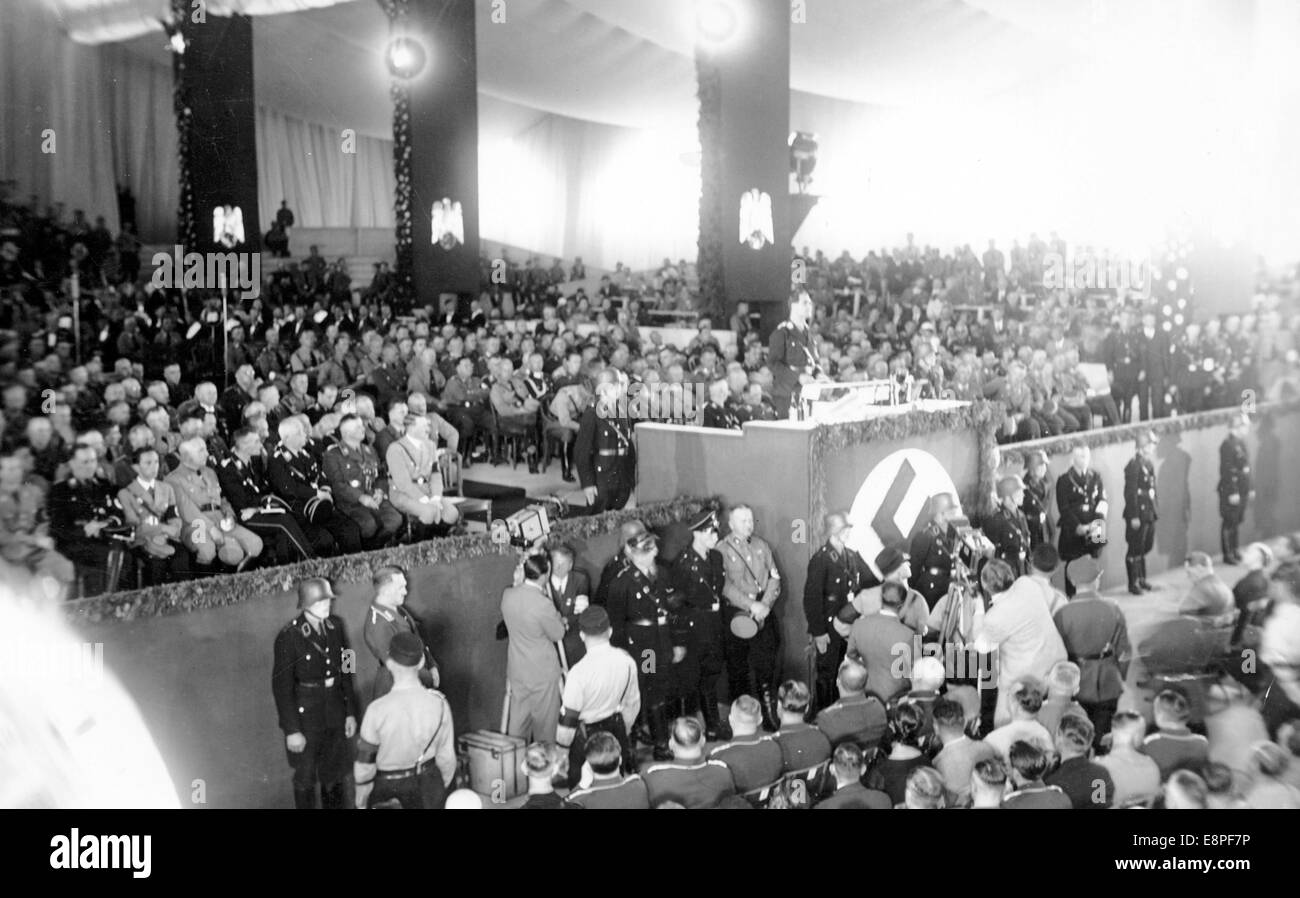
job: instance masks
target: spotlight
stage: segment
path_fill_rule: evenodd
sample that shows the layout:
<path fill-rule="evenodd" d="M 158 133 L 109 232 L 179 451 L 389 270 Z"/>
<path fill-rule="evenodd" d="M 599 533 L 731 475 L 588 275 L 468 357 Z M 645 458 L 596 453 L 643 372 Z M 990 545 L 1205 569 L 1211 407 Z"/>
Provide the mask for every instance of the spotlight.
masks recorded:
<path fill-rule="evenodd" d="M 1187 280 L 1189 276 L 1188 270 L 1184 266 L 1179 266 L 1176 272 L 1176 276 L 1178 280 Z"/>
<path fill-rule="evenodd" d="M 1168 331 L 1172 331 L 1172 323 L 1167 320 L 1163 324 L 1163 330 Z"/>
<path fill-rule="evenodd" d="M 1171 293 L 1177 289 L 1177 282 L 1174 280 L 1169 280 L 1167 283 L 1167 288 Z"/>
<path fill-rule="evenodd" d="M 732 5 L 724 0 L 703 0 L 698 7 L 696 21 L 698 35 L 704 42 L 715 45 L 725 43 L 733 36 L 737 28 L 737 15 Z"/>
<path fill-rule="evenodd" d="M 1172 314 L 1172 308 L 1169 304 L 1165 304 L 1162 309 L 1162 313 L 1164 316 L 1168 316 Z"/>
<path fill-rule="evenodd" d="M 424 69 L 427 59 L 427 55 L 422 45 L 417 41 L 409 37 L 401 36 L 390 41 L 386 53 L 387 68 L 395 78 L 406 80 L 416 77 Z"/>
<path fill-rule="evenodd" d="M 1174 323 L 1179 326 L 1182 326 L 1184 322 L 1184 317 L 1181 313 L 1174 316 Z"/>
<path fill-rule="evenodd" d="M 1180 298 L 1177 303 L 1178 307 L 1182 309 L 1186 307 L 1187 301 L 1185 298 Z"/>

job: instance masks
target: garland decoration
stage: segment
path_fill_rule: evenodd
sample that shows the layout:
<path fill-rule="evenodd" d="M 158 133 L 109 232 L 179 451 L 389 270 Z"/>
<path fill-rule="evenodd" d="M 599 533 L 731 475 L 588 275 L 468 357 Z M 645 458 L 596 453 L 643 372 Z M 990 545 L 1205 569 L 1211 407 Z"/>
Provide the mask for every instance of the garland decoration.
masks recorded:
<path fill-rule="evenodd" d="M 406 81 L 395 77 L 391 80 L 390 93 L 393 104 L 393 150 L 395 185 L 394 201 L 395 221 L 395 280 L 397 298 L 408 302 L 414 298 L 413 266 L 414 250 L 410 89 Z M 380 4 L 389 19 L 391 35 L 404 33 L 410 0 L 380 0 Z"/>
<path fill-rule="evenodd" d="M 186 53 L 173 51 L 173 104 L 177 127 L 177 146 L 179 177 L 179 207 L 177 211 L 177 241 L 185 251 L 198 245 L 197 219 L 193 187 L 190 149 L 193 127 L 193 118 L 186 72 Z M 188 48 L 191 20 L 191 0 L 171 0 L 170 7 L 172 26 L 181 36 Z"/>
<path fill-rule="evenodd" d="M 515 551 L 511 545 L 494 542 L 489 533 L 478 533 L 434 539 L 414 544 L 332 558 L 319 558 L 284 566 L 182 582 L 70 601 L 63 606 L 68 617 L 96 622 L 108 620 L 130 620 L 206 610 L 277 595 L 292 590 L 297 582 L 308 577 L 324 577 L 337 584 L 370 580 L 375 567 L 392 564 L 408 570 L 497 555 L 513 566 Z M 637 508 L 559 520 L 552 525 L 550 543 L 580 542 L 616 531 L 624 522 L 635 519 L 654 529 L 690 519 L 706 507 L 717 507 L 717 501 L 690 497 L 680 497 L 669 502 L 654 503 Z"/>
<path fill-rule="evenodd" d="M 1033 451 L 1042 451 L 1049 457 L 1070 453 L 1078 446 L 1086 446 L 1092 449 L 1120 443 L 1130 443 L 1135 441 L 1139 433 L 1148 432 L 1158 438 L 1165 435 L 1175 435 L 1188 431 L 1228 425 L 1233 417 L 1246 411 L 1252 422 L 1270 419 L 1278 415 L 1300 411 L 1300 399 L 1259 403 L 1248 409 L 1236 406 L 1151 421 L 1094 429 L 1073 434 L 1044 438 L 1001 447 L 1002 462 L 1009 467 L 1023 468 L 1028 454 Z"/>
<path fill-rule="evenodd" d="M 725 226 L 723 187 L 724 166 L 721 129 L 721 69 L 704 49 L 696 49 L 697 88 L 699 103 L 698 131 L 701 149 L 701 191 L 700 195 L 697 269 L 700 312 L 714 317 L 725 316 L 726 300 L 723 254 Z"/>

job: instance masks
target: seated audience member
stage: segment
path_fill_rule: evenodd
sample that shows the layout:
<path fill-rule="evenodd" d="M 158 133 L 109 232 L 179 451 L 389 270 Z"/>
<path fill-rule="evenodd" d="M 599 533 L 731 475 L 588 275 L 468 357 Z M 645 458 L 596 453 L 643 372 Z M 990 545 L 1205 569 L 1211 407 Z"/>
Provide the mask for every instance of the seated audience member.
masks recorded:
<path fill-rule="evenodd" d="M 1163 808 L 1171 810 L 1204 809 L 1208 807 L 1208 791 L 1205 781 L 1197 774 L 1188 770 L 1178 770 L 1173 772 L 1165 783 L 1163 793 Z"/>
<path fill-rule="evenodd" d="M 941 697 L 934 705 L 932 711 L 934 732 L 942 747 L 932 760 L 933 767 L 940 773 L 947 791 L 947 806 L 952 807 L 963 807 L 970 801 L 971 770 L 982 760 L 1000 757 L 997 749 L 985 742 L 971 739 L 965 731 L 964 710 L 958 702 Z"/>
<path fill-rule="evenodd" d="M 1146 722 L 1140 715 L 1130 711 L 1122 711 L 1115 715 L 1112 722 L 1111 747 L 1108 753 L 1097 759 L 1097 763 L 1107 771 L 1114 785 L 1113 805 L 1117 807 L 1122 807 L 1133 803 L 1154 801 L 1160 790 L 1161 776 L 1159 765 L 1142 750 L 1146 732 Z"/>
<path fill-rule="evenodd" d="M 1243 566 L 1248 572 L 1232 587 L 1233 597 L 1238 613 L 1230 644 L 1234 646 L 1245 645 L 1253 647 L 1258 645 L 1259 632 L 1267 615 L 1269 603 L 1269 581 L 1268 572 L 1274 564 L 1274 554 L 1266 544 L 1257 542 L 1251 544 L 1241 553 Z"/>
<path fill-rule="evenodd" d="M 1086 710 L 1074 698 L 1079 689 L 1081 676 L 1079 666 L 1069 661 L 1060 661 L 1052 667 L 1047 676 L 1047 697 L 1037 716 L 1038 721 L 1050 732 L 1054 732 L 1062 717 L 1067 713 L 1075 713 L 1087 716 Z"/>
<path fill-rule="evenodd" d="M 622 755 L 618 740 L 612 733 L 597 730 L 587 740 L 585 750 L 586 766 L 590 772 L 589 782 L 584 776 L 585 784 L 568 795 L 568 801 L 587 809 L 646 809 L 650 808 L 646 784 L 638 774 L 622 775 Z"/>
<path fill-rule="evenodd" d="M 897 705 L 906 702 L 914 705 L 922 714 L 922 721 L 920 736 L 923 745 L 934 735 L 932 713 L 934 705 L 945 682 L 944 662 L 936 657 L 927 655 L 916 659 L 912 664 L 911 680 L 912 688 L 900 699 L 896 699 Z"/>
<path fill-rule="evenodd" d="M 335 547 L 340 554 L 352 554 L 362 551 L 360 526 L 336 506 L 332 492 L 318 462 L 308 449 L 308 434 L 300 418 L 293 417 L 282 420 L 277 428 L 280 439 L 278 447 L 267 459 L 267 475 L 272 488 L 277 495 L 287 500 L 294 515 L 305 531 L 315 528 L 326 530 L 331 544 L 327 552 L 332 554 Z"/>
<path fill-rule="evenodd" d="M 657 808 L 665 801 L 673 801 L 688 809 L 710 807 L 726 796 L 733 795 L 736 790 L 731 771 L 724 762 L 704 758 L 704 733 L 701 723 L 694 717 L 680 717 L 675 720 L 671 729 L 670 746 L 673 756 L 673 761 L 650 763 L 642 772 L 651 806 Z"/>
<path fill-rule="evenodd" d="M 875 789 L 870 789 L 862 784 L 864 765 L 862 750 L 854 742 L 845 742 L 836 747 L 833 755 L 831 768 L 835 782 L 835 788 L 832 794 L 814 805 L 814 809 L 893 809 L 893 804 L 885 793 Z"/>
<path fill-rule="evenodd" d="M 1187 557 L 1186 568 L 1191 587 L 1179 604 L 1179 613 L 1207 618 L 1218 617 L 1233 609 L 1234 601 L 1232 592 L 1213 570 L 1213 562 L 1209 555 L 1203 552 L 1193 552 Z"/>
<path fill-rule="evenodd" d="M 1107 768 L 1090 759 L 1095 732 L 1086 715 L 1070 713 L 1062 717 L 1057 727 L 1055 740 L 1056 754 L 1059 759 L 1056 769 L 1045 777 L 1046 784 L 1059 786 L 1069 797 L 1075 809 L 1102 809 L 1111 807 L 1114 802 L 1115 786 Z"/>
<path fill-rule="evenodd" d="M 904 801 L 900 807 L 907 809 L 941 809 L 945 807 L 945 790 L 942 777 L 936 770 L 930 767 L 922 766 L 912 770 L 906 780 Z"/>
<path fill-rule="evenodd" d="M 520 768 L 528 780 L 528 797 L 519 809 L 580 809 L 581 806 L 560 796 L 555 792 L 553 781 L 560 772 L 566 757 L 565 753 L 550 743 L 533 743 L 526 747 Z"/>
<path fill-rule="evenodd" d="M 888 725 L 886 709 L 877 696 L 866 694 L 867 668 L 847 658 L 841 665 L 837 677 L 839 700 L 819 712 L 815 721 L 817 727 L 826 735 L 833 747 L 847 741 L 852 741 L 865 751 L 873 753 Z"/>
<path fill-rule="evenodd" d="M 1243 796 L 1245 806 L 1255 809 L 1300 809 L 1300 790 L 1285 780 L 1287 769 L 1292 762 L 1287 752 L 1274 742 L 1260 742 L 1253 748 L 1253 782 Z"/>
<path fill-rule="evenodd" d="M 1208 809 L 1244 809 L 1248 806 L 1237 793 L 1237 779 L 1232 771 L 1225 764 L 1210 762 L 1202 766 L 1201 773 L 1207 789 L 1206 803 Z"/>
<path fill-rule="evenodd" d="M 429 438 L 429 422 L 426 416 L 414 416 L 407 420 L 404 435 L 389 446 L 386 459 L 389 473 L 389 499 L 397 510 L 410 516 L 426 527 L 443 524 L 448 525 L 455 523 L 460 518 L 455 504 L 444 497 L 442 475 L 437 463 L 435 446 Z"/>
<path fill-rule="evenodd" d="M 1011 743 L 1008 753 L 1008 760 L 1012 789 L 1005 796 L 1001 806 L 1005 809 L 1074 809 L 1071 800 L 1059 786 L 1045 784 L 1043 778 L 1049 767 L 1049 755 L 1035 743 L 1021 740 Z"/>
<path fill-rule="evenodd" d="M 736 791 L 743 794 L 770 785 L 780 779 L 783 771 L 783 757 L 781 749 L 772 736 L 760 732 L 762 713 L 757 698 L 742 695 L 732 703 L 729 718 L 732 734 L 731 740 L 715 747 L 709 752 L 709 759 L 723 761 L 731 772 Z"/>
<path fill-rule="evenodd" d="M 365 427 L 360 418 L 349 414 L 340 420 L 338 441 L 325 450 L 322 464 L 323 472 L 338 509 L 354 521 L 359 529 L 363 542 L 372 549 L 388 545 L 394 540 L 402 524 L 402 514 L 388 499 L 380 458 L 374 449 L 364 442 Z"/>
<path fill-rule="evenodd" d="M 1053 738 L 1047 729 L 1038 721 L 1037 716 L 1045 698 L 1045 690 L 1041 681 L 1031 678 L 1023 678 L 1012 687 L 1010 706 L 1012 718 L 1008 723 L 994 730 L 986 736 L 984 741 L 997 750 L 1004 759 L 1008 758 L 1011 745 L 1017 741 L 1031 742 L 1046 754 L 1053 751 Z"/>
<path fill-rule="evenodd" d="M 1254 747 L 1260 743 L 1267 742 L 1269 738 L 1266 722 L 1248 692 L 1234 680 L 1225 678 L 1219 682 L 1210 685 L 1206 691 L 1206 711 L 1204 723 L 1210 761 L 1225 764 L 1239 781 L 1247 781 L 1252 774 Z"/>
<path fill-rule="evenodd" d="M 72 561 L 84 583 L 86 596 L 98 595 L 117 586 L 120 579 L 134 571 L 122 537 L 124 515 L 112 486 L 98 475 L 98 458 L 93 446 L 84 445 L 74 448 L 69 464 L 70 476 L 54 484 L 49 493 L 50 533 L 60 554 Z"/>
<path fill-rule="evenodd" d="M 1164 690 L 1155 697 L 1152 708 L 1157 731 L 1147 736 L 1142 750 L 1155 761 L 1160 769 L 1162 779 L 1168 779 L 1173 771 L 1181 769 L 1197 769 L 1208 760 L 1208 741 L 1205 736 L 1191 732 L 1187 725 L 1190 715 L 1188 701 L 1182 693 L 1172 690 Z"/>
<path fill-rule="evenodd" d="M 231 453 L 217 466 L 217 475 L 223 495 L 234 510 L 241 525 L 261 537 L 265 544 L 269 541 L 271 552 L 279 564 L 314 558 L 329 551 L 333 544 L 328 532 L 319 527 L 303 528 L 291 510 L 289 503 L 273 492 L 267 477 L 260 432 L 250 427 L 242 427 L 233 434 Z"/>
<path fill-rule="evenodd" d="M 207 466 L 208 454 L 202 438 L 194 437 L 178 446 L 179 466 L 166 478 L 177 496 L 177 504 L 183 524 L 182 542 L 194 553 L 198 564 L 209 565 L 218 557 L 225 564 L 242 569 L 247 563 L 261 554 L 263 547 L 262 539 L 238 523 L 236 513 L 222 493 L 216 474 Z"/>
<path fill-rule="evenodd" d="M 998 756 L 979 760 L 972 769 L 969 786 L 971 809 L 1000 809 L 1008 790 L 1008 774 L 1006 766 Z"/>
<path fill-rule="evenodd" d="M 72 562 L 55 550 L 55 543 L 49 532 L 44 490 L 35 483 L 24 481 L 23 456 L 18 452 L 0 454 L 0 558 L 35 574 L 52 578 L 65 593 L 75 583 L 76 569 Z"/>
<path fill-rule="evenodd" d="M 788 774 L 797 771 L 804 771 L 822 764 L 831 757 L 832 747 L 826 734 L 805 720 L 811 700 L 809 687 L 800 681 L 789 680 L 782 684 L 778 691 L 779 728 L 773 738 L 782 751 L 784 772 Z"/>
<path fill-rule="evenodd" d="M 135 546 L 143 550 L 150 585 L 160 584 L 167 579 L 182 580 L 189 577 L 188 553 L 181 544 L 181 521 L 174 490 L 167 482 L 159 479 L 160 455 L 151 445 L 134 451 L 132 466 L 136 476 L 129 484 L 118 491 L 118 498 L 127 524 L 134 528 Z"/>
<path fill-rule="evenodd" d="M 897 707 L 887 732 L 881 743 L 881 750 L 866 777 L 866 784 L 888 794 L 892 805 L 901 804 L 904 800 L 907 778 L 913 770 L 928 765 L 928 760 L 921 748 L 921 729 L 923 722 L 923 713 L 920 708 L 905 701 Z"/>

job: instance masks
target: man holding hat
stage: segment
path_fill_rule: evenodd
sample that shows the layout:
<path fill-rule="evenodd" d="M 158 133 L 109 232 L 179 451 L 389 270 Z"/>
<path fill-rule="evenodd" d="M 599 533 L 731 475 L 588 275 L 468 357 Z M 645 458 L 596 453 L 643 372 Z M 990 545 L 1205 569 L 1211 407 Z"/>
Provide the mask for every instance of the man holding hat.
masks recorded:
<path fill-rule="evenodd" d="M 718 544 L 725 572 L 723 615 L 729 629 L 724 634 L 729 696 L 731 702 L 745 694 L 758 696 L 762 705 L 765 729 L 775 731 L 776 714 L 773 698 L 776 686 L 777 622 L 767 621 L 780 594 L 781 582 L 771 549 L 763 539 L 754 536 L 754 511 L 747 505 L 739 504 L 732 508 L 729 517 L 730 534 Z"/>
<path fill-rule="evenodd" d="M 1127 551 L 1125 559 L 1129 593 L 1139 595 L 1154 588 L 1146 579 L 1146 557 L 1153 547 L 1157 508 L 1156 477 L 1154 463 L 1155 442 L 1150 432 L 1142 431 L 1136 438 L 1137 452 L 1125 467 L 1124 512 Z"/>
<path fill-rule="evenodd" d="M 1025 486 L 1018 476 L 1009 476 L 1001 479 L 997 485 L 998 506 L 984 523 L 983 531 L 995 547 L 995 557 L 1007 563 L 1017 578 L 1028 573 L 1031 544 L 1029 526 L 1022 508 L 1025 500 Z"/>
<path fill-rule="evenodd" d="M 1123 690 L 1131 653 L 1125 617 L 1114 603 L 1101 597 L 1099 590 L 1103 571 L 1097 560 L 1086 555 L 1068 562 L 1066 573 L 1067 581 L 1075 584 L 1076 592 L 1067 604 L 1056 612 L 1053 619 L 1064 643 L 1068 659 L 1080 667 L 1080 686 L 1076 699 L 1083 706 L 1096 729 L 1097 741 L 1107 734 Z"/>
<path fill-rule="evenodd" d="M 658 538 L 649 532 L 633 537 L 626 546 L 630 562 L 628 569 L 611 584 L 607 605 L 614 645 L 627 649 L 636 664 L 640 689 L 656 760 L 668 759 L 668 701 L 676 694 L 674 666 L 685 658 L 686 646 L 674 644 L 669 618 L 670 604 L 675 593 L 666 571 L 656 564 Z"/>
<path fill-rule="evenodd" d="M 1221 529 L 1221 545 L 1225 564 L 1238 564 L 1241 559 L 1238 549 L 1238 529 L 1243 519 L 1248 501 L 1254 494 L 1251 483 L 1251 470 L 1249 453 L 1245 440 L 1249 432 L 1249 418 L 1241 414 L 1234 417 L 1230 425 L 1229 434 L 1220 447 L 1220 477 L 1218 488 L 1220 499 Z"/>
<path fill-rule="evenodd" d="M 362 721 L 354 772 L 356 787 L 356 808 L 372 807 L 396 799 L 402 809 L 441 809 L 456 772 L 455 737 L 451 709 L 442 693 L 426 687 L 421 679 L 427 650 L 419 637 L 413 632 L 402 632 L 393 637 L 384 665 L 392 681 L 392 689 L 369 704 Z"/>
<path fill-rule="evenodd" d="M 298 583 L 298 614 L 275 636 L 272 686 L 280 727 L 284 733 L 288 760 L 292 769 L 295 806 L 300 809 L 315 809 L 317 783 L 321 789 L 321 806 L 327 809 L 344 808 L 344 786 L 349 767 L 350 740 L 356 733 L 356 703 L 351 665 L 345 666 L 344 656 L 349 650 L 343 621 L 330 613 L 334 595 L 327 579 L 311 577 Z"/>
<path fill-rule="evenodd" d="M 708 740 L 716 740 L 722 735 L 717 688 L 724 666 L 721 607 L 725 573 L 721 556 L 715 549 L 719 540 L 719 527 L 716 512 L 706 508 L 690 524 L 692 535 L 691 546 L 680 553 L 672 565 L 672 581 L 680 601 L 676 616 L 684 637 L 686 655 L 676 669 L 683 705 L 682 713 L 690 715 L 702 710 Z"/>
<path fill-rule="evenodd" d="M 1106 492 L 1099 473 L 1089 468 L 1091 453 L 1086 445 L 1075 446 L 1072 455 L 1072 466 L 1056 481 L 1056 502 L 1060 517 L 1059 552 L 1061 560 L 1066 563 L 1066 595 L 1073 596 L 1076 585 L 1070 576 L 1069 562 L 1087 556 L 1098 558 L 1106 541 L 1104 532 L 1108 503 Z"/>
<path fill-rule="evenodd" d="M 628 735 L 640 710 L 641 698 L 637 664 L 628 653 L 611 645 L 612 630 L 608 613 L 602 606 L 588 606 L 578 617 L 578 624 L 585 651 L 580 661 L 571 668 L 563 688 L 559 724 L 556 737 L 558 745 L 569 750 L 569 787 L 578 785 L 589 739 L 596 733 L 608 733 L 616 739 L 621 755 L 630 765 L 633 755 Z"/>
<path fill-rule="evenodd" d="M 845 639 L 834 626 L 837 615 L 866 585 L 868 572 L 858 552 L 844 544 L 852 529 L 844 513 L 834 512 L 826 517 L 827 542 L 813 554 L 808 564 L 803 601 L 809 636 L 816 654 L 815 696 L 818 709 L 835 702 L 835 680 L 846 649 Z"/>

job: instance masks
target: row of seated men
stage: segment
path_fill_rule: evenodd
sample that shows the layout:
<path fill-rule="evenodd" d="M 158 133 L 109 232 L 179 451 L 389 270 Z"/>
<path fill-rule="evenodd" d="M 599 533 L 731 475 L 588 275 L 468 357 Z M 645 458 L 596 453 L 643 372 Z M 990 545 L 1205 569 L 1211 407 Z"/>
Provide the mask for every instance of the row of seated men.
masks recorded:
<path fill-rule="evenodd" d="M 185 426 L 174 454 L 175 468 L 164 474 L 164 454 L 153 444 L 133 448 L 128 460 L 132 478 L 118 489 L 102 472 L 99 455 L 94 445 L 77 444 L 68 465 L 70 477 L 53 485 L 48 500 L 50 531 L 56 550 L 74 563 L 86 595 L 135 585 L 134 565 L 141 564 L 141 580 L 148 585 L 212 570 L 218 564 L 240 571 L 252 563 L 279 564 L 382 547 L 408 537 L 416 540 L 447 533 L 459 518 L 455 504 L 444 496 L 438 446 L 429 438 L 430 417 L 419 414 L 406 419 L 403 437 L 388 442 L 383 466 L 375 448 L 366 442 L 367 428 L 359 416 L 348 414 L 339 423 L 337 440 L 327 445 L 310 439 L 310 422 L 303 416 L 286 417 L 277 424 L 277 440 L 270 444 L 255 427 L 242 427 L 233 434 L 224 457 L 212 457 L 213 440 Z"/>
<path fill-rule="evenodd" d="M 1300 728 L 1272 743 L 1262 731 L 1228 735 L 1227 729 L 1240 729 L 1244 693 L 1234 684 L 1225 684 L 1212 716 L 1196 731 L 1187 697 L 1177 690 L 1162 690 L 1153 701 L 1153 727 L 1135 711 L 1120 711 L 1098 755 L 1092 722 L 1071 696 L 1078 688 L 1078 666 L 1062 662 L 1050 685 L 1028 677 L 1015 686 L 1012 721 L 980 736 L 977 701 L 944 684 L 941 661 L 928 657 L 914 665 L 914 689 L 887 704 L 865 689 L 866 671 L 850 659 L 838 671 L 839 700 L 808 722 L 810 691 L 802 681 L 788 681 L 780 687 L 780 726 L 774 734 L 762 732 L 759 701 L 746 695 L 732 703 L 729 719 L 733 735 L 727 742 L 709 744 L 697 716 L 679 717 L 672 723 L 671 762 L 648 761 L 633 773 L 626 742 L 610 731 L 594 731 L 581 748 L 582 771 L 569 767 L 568 782 L 577 785 L 563 798 L 554 789 L 566 763 L 559 750 L 546 743 L 531 744 L 524 760 L 530 794 L 523 807 L 608 809 L 753 807 L 833 809 L 927 809 L 971 807 L 1013 809 L 1099 809 L 1117 807 L 1185 807 L 1300 808 Z"/>

